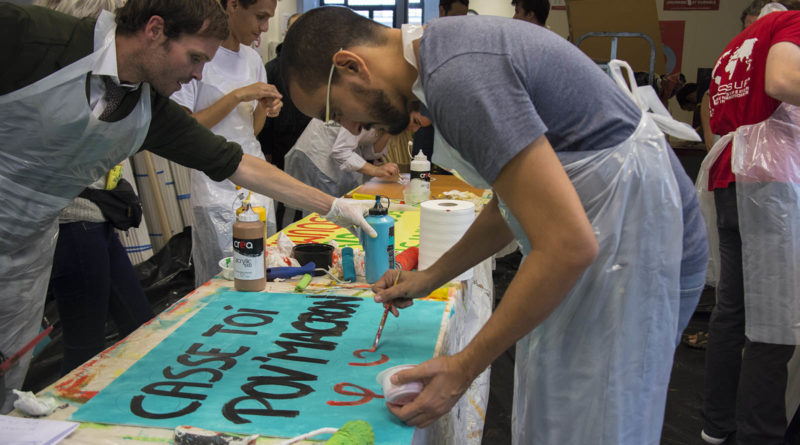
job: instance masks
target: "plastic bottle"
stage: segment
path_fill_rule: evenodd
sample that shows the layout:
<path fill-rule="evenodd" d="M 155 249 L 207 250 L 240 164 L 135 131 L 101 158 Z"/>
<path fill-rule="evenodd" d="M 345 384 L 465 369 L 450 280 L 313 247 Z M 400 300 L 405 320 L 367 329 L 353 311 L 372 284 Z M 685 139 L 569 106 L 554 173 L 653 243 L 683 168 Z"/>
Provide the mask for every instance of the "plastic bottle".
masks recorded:
<path fill-rule="evenodd" d="M 389 200 L 377 194 L 375 206 L 369 210 L 369 215 L 364 219 L 373 227 L 377 233 L 377 238 L 371 238 L 362 232 L 361 237 L 361 243 L 364 249 L 365 255 L 365 269 L 367 282 L 371 284 L 379 280 L 384 273 L 389 269 L 395 269 L 394 244 L 394 219 L 388 215 Z M 381 203 L 381 198 L 386 199 L 387 206 L 383 207 Z"/>
<path fill-rule="evenodd" d="M 410 166 L 410 180 L 408 192 L 405 196 L 406 200 L 406 204 L 414 205 L 430 199 L 430 172 L 431 166 L 425 154 L 420 150 L 417 154 L 411 161 Z"/>
<path fill-rule="evenodd" d="M 234 286 L 237 291 L 262 291 L 266 286 L 266 277 L 264 253 L 265 241 L 265 224 L 247 203 L 247 209 L 240 213 L 233 225 L 233 252 Z"/>

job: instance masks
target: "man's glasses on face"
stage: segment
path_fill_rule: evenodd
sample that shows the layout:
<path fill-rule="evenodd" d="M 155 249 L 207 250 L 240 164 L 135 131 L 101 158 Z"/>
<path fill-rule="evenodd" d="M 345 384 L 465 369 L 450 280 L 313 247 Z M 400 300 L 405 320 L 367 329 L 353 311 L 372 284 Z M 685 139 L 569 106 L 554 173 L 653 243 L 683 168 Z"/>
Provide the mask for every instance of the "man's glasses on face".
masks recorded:
<path fill-rule="evenodd" d="M 342 127 L 339 123 L 331 119 L 330 106 L 330 91 L 332 79 L 335 67 L 335 63 L 332 63 L 331 69 L 330 69 L 326 95 L 326 101 L 325 126 L 328 127 Z M 339 51 L 342 51 L 341 47 Z"/>

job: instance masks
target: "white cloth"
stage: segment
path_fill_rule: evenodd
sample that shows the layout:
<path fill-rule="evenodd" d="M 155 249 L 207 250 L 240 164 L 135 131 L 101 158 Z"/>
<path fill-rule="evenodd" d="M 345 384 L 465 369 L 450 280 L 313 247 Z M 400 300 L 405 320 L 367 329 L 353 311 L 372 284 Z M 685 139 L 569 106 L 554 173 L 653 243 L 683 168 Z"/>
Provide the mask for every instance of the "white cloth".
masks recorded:
<path fill-rule="evenodd" d="M 102 110 L 100 106 L 90 107 L 86 95 L 86 76 L 99 62 L 106 50 L 115 45 L 114 15 L 104 12 L 99 16 L 95 29 L 94 48 L 95 52 L 28 86 L 0 97 L 0 137 L 4 142 L 0 155 L 0 287 L 0 349 L 6 355 L 13 354 L 38 334 L 57 235 L 57 214 L 84 188 L 138 149 L 144 141 L 151 120 L 150 85 L 142 84 L 139 102 L 130 114 L 118 122 L 104 122 L 97 119 Z M 10 411 L 13 400 L 10 390 L 21 386 L 31 358 L 30 352 L 5 375 L 5 403 L 0 412 Z"/>
<path fill-rule="evenodd" d="M 221 271 L 217 263 L 223 258 L 233 255 L 232 242 L 232 227 L 235 217 L 235 201 L 237 194 L 234 184 L 229 180 L 215 182 L 202 173 L 191 171 L 191 202 L 194 220 L 192 233 L 193 249 L 193 259 L 195 266 L 195 283 L 198 287 Z M 210 107 L 231 91 L 258 82 L 267 82 L 266 71 L 258 53 L 248 46 L 240 45 L 239 52 L 220 47 L 212 60 L 204 66 L 202 80 L 193 80 L 170 97 L 179 104 L 194 112 Z M 236 108 L 210 130 L 242 146 L 243 152 L 265 160 L 259 141 L 255 138 L 253 115 L 257 104 L 256 100 L 237 104 Z M 268 233 L 274 233 L 276 229 L 275 215 L 272 198 L 254 193 L 250 202 L 257 206 L 263 206 L 267 211 L 267 223 Z"/>
<path fill-rule="evenodd" d="M 782 103 L 769 119 L 756 124 L 741 126 L 734 132 L 724 136 L 715 144 L 704 161 L 696 184 L 710 233 L 716 234 L 716 216 L 713 191 L 708 191 L 708 171 L 731 140 L 732 142 L 731 166 L 736 179 L 739 227 L 742 243 L 742 263 L 746 317 L 745 335 L 752 341 L 775 344 L 800 345 L 800 276 L 797 271 L 800 259 L 800 185 L 800 107 Z M 717 251 L 712 257 L 712 264 L 719 270 L 718 239 L 710 246 Z"/>
<path fill-rule="evenodd" d="M 573 443 L 614 444 L 658 444 L 660 436 L 679 314 L 679 277 L 682 248 L 678 241 L 682 236 L 682 214 L 679 190 L 670 165 L 665 138 L 650 117 L 644 114 L 636 131 L 626 142 L 564 166 L 584 206 L 600 246 L 599 256 L 556 309 L 547 319 L 517 343 L 514 405 L 512 431 L 514 443 L 535 444 Z M 438 165 L 456 169 L 472 186 L 484 188 L 489 185 L 468 162 L 435 131 L 434 160 Z M 527 255 L 530 243 L 521 227 L 501 200 L 501 212 Z M 422 32 L 403 28 L 406 61 L 417 67 L 411 43 Z M 425 104 L 425 95 L 418 78 L 414 85 L 414 94 Z M 593 419 L 589 422 L 576 423 L 575 419 Z"/>

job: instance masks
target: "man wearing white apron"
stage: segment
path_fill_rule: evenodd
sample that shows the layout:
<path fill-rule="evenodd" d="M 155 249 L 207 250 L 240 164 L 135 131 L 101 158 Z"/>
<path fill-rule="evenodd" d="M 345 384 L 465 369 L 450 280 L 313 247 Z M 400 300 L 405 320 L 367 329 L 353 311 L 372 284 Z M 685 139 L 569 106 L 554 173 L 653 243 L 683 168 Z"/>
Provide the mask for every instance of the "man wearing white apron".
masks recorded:
<path fill-rule="evenodd" d="M 709 93 L 712 131 L 724 136 L 716 143 L 703 163 L 697 184 L 710 232 L 718 233 L 718 265 L 717 302 L 710 319 L 706 363 L 702 437 L 707 443 L 720 444 L 735 431 L 738 444 L 782 444 L 787 427 L 785 397 L 787 385 L 787 365 L 800 339 L 800 278 L 797 271 L 800 258 L 800 163 L 800 75 L 800 11 L 785 11 L 767 14 L 748 27 L 729 43 L 714 67 Z"/>
<path fill-rule="evenodd" d="M 695 304 L 703 285 L 707 252 L 703 227 L 692 186 L 655 123 L 606 75 L 572 44 L 546 29 L 515 20 L 480 16 L 434 20 L 425 28 L 386 29 L 342 8 L 322 8 L 306 12 L 287 33 L 282 52 L 282 69 L 293 101 L 300 111 L 318 118 L 335 120 L 353 132 L 366 125 L 396 132 L 403 130 L 416 103 L 426 105 L 436 131 L 433 162 L 455 169 L 473 185 L 494 188 L 496 198 L 487 205 L 461 240 L 428 270 L 403 274 L 396 286 L 391 286 L 397 272 L 390 271 L 376 284 L 377 300 L 404 307 L 517 239 L 526 256 L 496 311 L 466 347 L 455 355 L 438 357 L 397 375 L 398 381 L 423 380 L 427 387 L 413 403 L 388 409 L 408 424 L 424 428 L 451 409 L 476 377 L 502 352 L 517 342 L 513 425 L 514 444 L 659 444 L 667 387 L 680 321 L 680 287 L 693 288 Z"/>
<path fill-rule="evenodd" d="M 129 0 L 116 16 L 106 13 L 96 19 L 78 19 L 42 8 L 0 4 L 0 59 L 4 68 L 0 73 L 0 272 L 0 353 L 9 358 L 38 334 L 56 238 L 58 212 L 85 188 L 122 160 L 143 148 L 189 167 L 200 169 L 217 181 L 228 177 L 240 185 L 330 215 L 340 226 L 366 225 L 359 209 L 341 205 L 334 198 L 305 185 L 256 158 L 242 154 L 241 148 L 203 128 L 167 96 L 200 74 L 204 63 L 211 59 L 228 32 L 225 16 L 215 0 Z M 10 390 L 21 387 L 31 357 L 29 352 L 3 376 L 0 412 L 10 411 L 14 397 Z"/>

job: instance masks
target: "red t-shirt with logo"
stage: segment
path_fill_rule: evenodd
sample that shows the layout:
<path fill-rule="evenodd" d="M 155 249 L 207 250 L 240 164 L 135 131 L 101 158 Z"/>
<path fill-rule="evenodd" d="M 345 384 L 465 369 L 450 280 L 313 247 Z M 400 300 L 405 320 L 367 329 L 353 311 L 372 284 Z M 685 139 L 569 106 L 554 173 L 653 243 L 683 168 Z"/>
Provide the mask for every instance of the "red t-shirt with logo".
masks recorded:
<path fill-rule="evenodd" d="M 710 104 L 710 124 L 712 132 L 721 136 L 736 130 L 739 126 L 759 123 L 769 118 L 778 107 L 781 102 L 767 95 L 765 91 L 765 76 L 766 60 L 770 49 L 775 43 L 790 42 L 800 46 L 800 11 L 772 12 L 749 26 L 731 41 L 714 66 L 709 92 Z M 736 180 L 731 170 L 731 148 L 729 144 L 720 155 L 714 165 L 710 168 L 708 189 L 726 188 Z"/>

